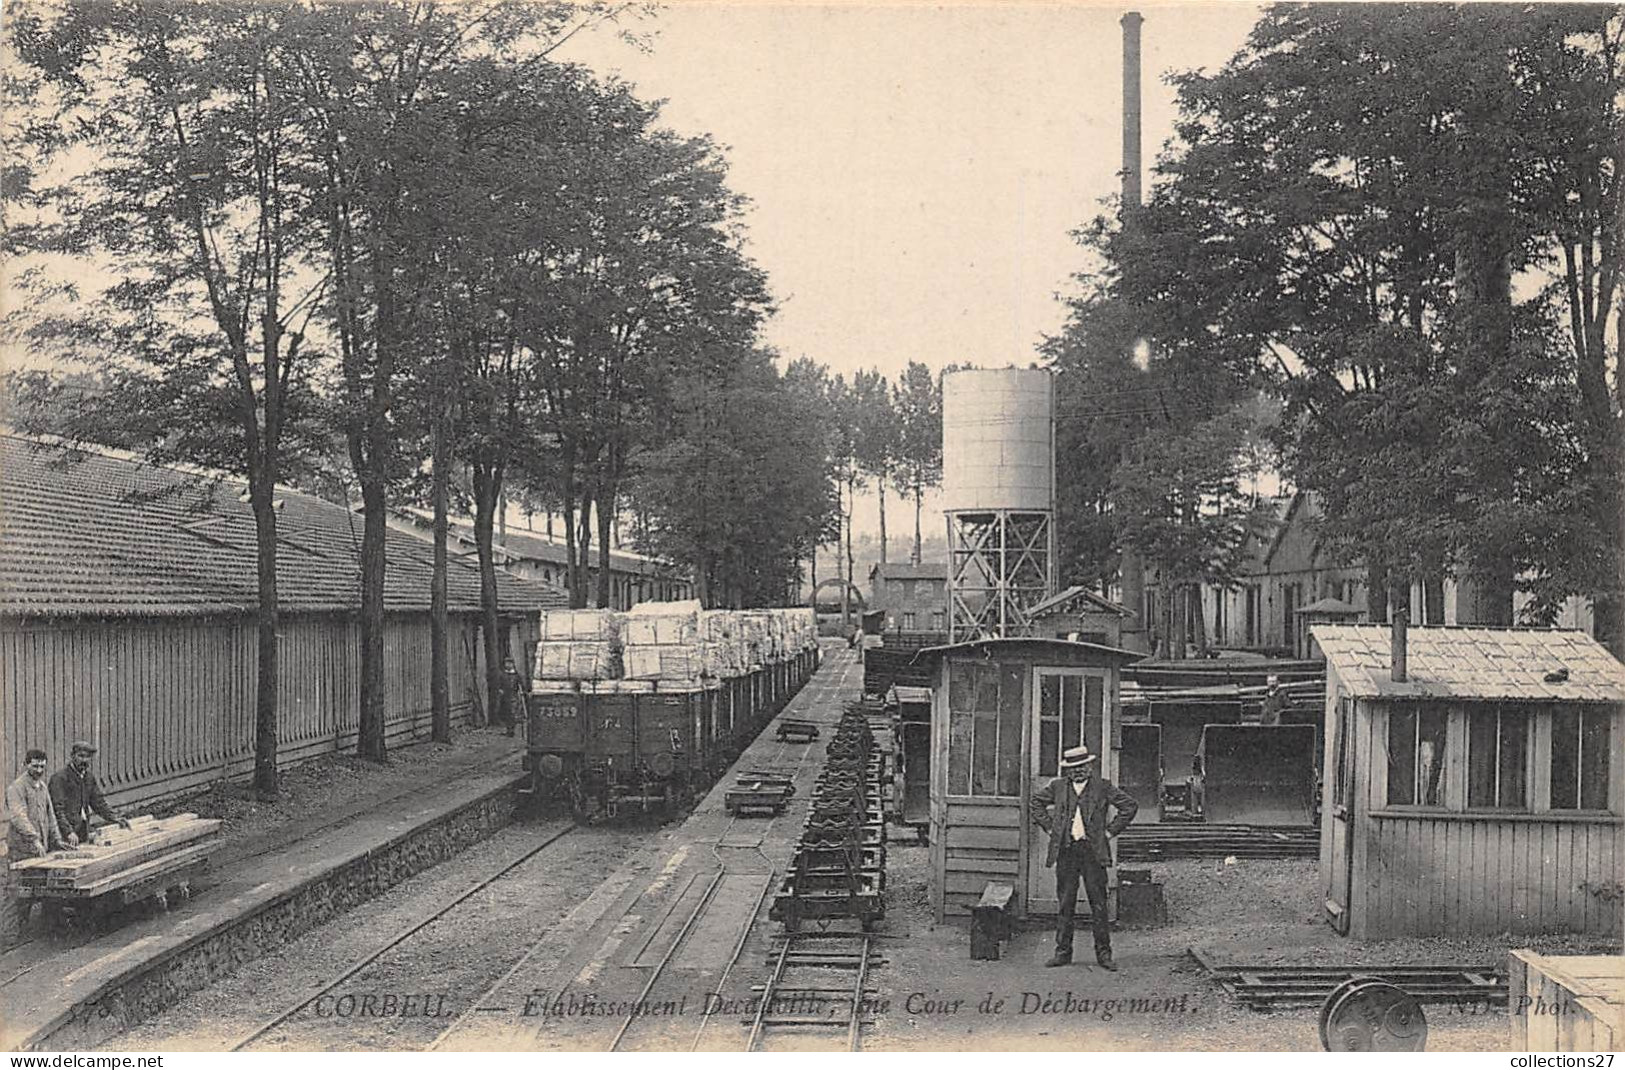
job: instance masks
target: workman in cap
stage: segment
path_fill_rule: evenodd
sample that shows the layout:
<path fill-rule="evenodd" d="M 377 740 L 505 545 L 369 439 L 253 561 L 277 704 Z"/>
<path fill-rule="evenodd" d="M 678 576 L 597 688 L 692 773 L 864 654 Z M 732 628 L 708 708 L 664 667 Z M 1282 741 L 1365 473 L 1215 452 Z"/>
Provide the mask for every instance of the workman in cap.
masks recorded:
<path fill-rule="evenodd" d="M 48 759 L 43 749 L 29 749 L 26 753 L 25 770 L 6 788 L 5 801 L 9 821 L 7 837 L 8 856 L 5 862 L 5 876 L 8 887 L 14 883 L 9 871 L 9 864 L 67 848 L 61 835 L 45 777 Z M 13 932 L 4 934 L 11 943 L 21 939 L 31 912 L 33 900 L 17 899 Z"/>
<path fill-rule="evenodd" d="M 1059 905 L 1055 955 L 1045 964 L 1054 968 L 1072 963 L 1074 919 L 1080 878 L 1088 895 L 1097 964 L 1108 971 L 1118 970 L 1112 954 L 1107 891 L 1107 867 L 1112 864 L 1110 840 L 1130 824 L 1139 809 L 1134 798 L 1098 774 L 1097 757 L 1085 744 L 1064 751 L 1060 767 L 1061 775 L 1033 792 L 1028 802 L 1030 818 L 1048 833 L 1049 841 L 1046 865 L 1055 867 Z M 1116 811 L 1108 823 L 1107 807 Z"/>
<path fill-rule="evenodd" d="M 96 777 L 89 767 L 97 749 L 92 742 L 77 740 L 70 744 L 70 758 L 68 764 L 49 778 L 49 793 L 54 809 L 56 821 L 63 839 L 70 847 L 89 842 L 89 818 L 93 812 L 109 823 L 117 823 L 127 829 L 130 822 L 119 817 L 107 802 Z"/>
<path fill-rule="evenodd" d="M 1267 676 L 1266 693 L 1261 706 L 1260 723 L 1267 726 L 1277 726 L 1281 724 L 1281 716 L 1287 705 L 1286 694 L 1281 690 L 1280 680 L 1277 675 L 1271 674 Z"/>

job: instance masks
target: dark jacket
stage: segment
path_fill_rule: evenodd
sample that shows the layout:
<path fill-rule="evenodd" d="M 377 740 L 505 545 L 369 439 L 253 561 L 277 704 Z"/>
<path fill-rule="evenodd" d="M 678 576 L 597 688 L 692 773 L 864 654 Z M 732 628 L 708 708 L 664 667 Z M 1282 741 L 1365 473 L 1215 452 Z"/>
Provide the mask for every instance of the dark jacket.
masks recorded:
<path fill-rule="evenodd" d="M 88 815 L 93 812 L 112 824 L 120 819 L 106 801 L 94 772 L 87 769 L 83 776 L 70 765 L 62 768 L 50 777 L 49 790 L 59 829 L 64 838 L 72 831 L 76 831 L 83 825 L 88 824 Z"/>
<path fill-rule="evenodd" d="M 1117 835 L 1131 823 L 1139 808 L 1134 798 L 1100 776 L 1096 775 L 1089 778 L 1080 797 L 1067 777 L 1058 777 L 1032 792 L 1028 804 L 1030 818 L 1050 835 L 1046 865 L 1054 866 L 1062 845 L 1072 842 L 1073 812 L 1081 809 L 1086 836 L 1095 855 L 1102 865 L 1110 866 L 1112 862 L 1109 839 Z M 1105 817 L 1108 805 L 1117 811 L 1109 823 Z"/>

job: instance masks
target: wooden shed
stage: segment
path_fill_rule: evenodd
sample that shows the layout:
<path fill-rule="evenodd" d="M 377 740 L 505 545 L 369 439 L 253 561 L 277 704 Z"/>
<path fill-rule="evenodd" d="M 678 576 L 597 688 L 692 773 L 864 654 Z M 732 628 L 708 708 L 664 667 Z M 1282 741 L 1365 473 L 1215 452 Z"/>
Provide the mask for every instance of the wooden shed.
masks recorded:
<path fill-rule="evenodd" d="M 1116 778 L 1120 745 L 1119 674 L 1121 666 L 1144 655 L 1104 645 L 1037 637 L 979 640 L 922 650 L 917 659 L 930 663 L 934 679 L 931 724 L 930 829 L 933 906 L 937 917 L 968 913 L 989 880 L 1014 884 L 1018 915 L 1053 914 L 1058 909 L 1053 871 L 1045 867 L 1046 834 L 1029 820 L 1026 801 L 1032 788 L 1057 775 L 1062 751 L 1085 742 L 1100 755 L 1102 776 Z"/>
<path fill-rule="evenodd" d="M 1585 633 L 1548 630 L 1322 624 L 1312 634 L 1328 660 L 1320 871 L 1326 918 L 1339 932 L 1361 939 L 1417 934 L 1578 932 L 1619 936 L 1621 879 L 1625 858 L 1625 797 L 1621 741 L 1625 738 L 1625 667 Z"/>
<path fill-rule="evenodd" d="M 0 769 L 8 780 L 20 769 L 26 747 L 43 747 L 58 764 L 75 737 L 99 741 L 98 772 L 114 806 L 138 806 L 253 770 L 258 649 L 255 528 L 242 483 L 227 477 L 155 466 L 112 452 L 64 452 L 17 436 L 0 436 L 0 680 Z M 347 508 L 286 488 L 278 488 L 279 658 L 279 765 L 354 749 L 358 733 L 360 672 L 359 575 L 360 520 Z M 427 738 L 430 728 L 430 588 L 432 545 L 393 529 L 386 542 L 384 709 L 386 739 L 391 747 Z M 453 725 L 479 720 L 484 666 L 478 572 L 455 558 L 447 571 L 450 624 L 449 686 Z M 564 592 L 497 572 L 503 638 L 522 667 L 537 636 L 540 609 L 566 604 Z"/>

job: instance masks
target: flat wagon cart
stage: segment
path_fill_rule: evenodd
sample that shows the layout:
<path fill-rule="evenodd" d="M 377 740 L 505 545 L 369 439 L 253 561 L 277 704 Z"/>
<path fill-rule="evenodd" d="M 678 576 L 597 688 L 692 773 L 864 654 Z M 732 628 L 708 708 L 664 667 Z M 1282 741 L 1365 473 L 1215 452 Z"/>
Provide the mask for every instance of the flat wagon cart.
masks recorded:
<path fill-rule="evenodd" d="M 162 819 L 145 816 L 132 819 L 130 829 L 102 829 L 102 841 L 40 858 L 26 859 L 11 866 L 16 893 L 21 899 L 42 901 L 54 912 L 73 915 L 73 921 L 104 929 L 113 923 L 122 909 L 146 900 L 155 900 L 165 907 L 190 897 L 192 883 L 203 871 L 218 842 L 219 820 L 184 814 Z"/>

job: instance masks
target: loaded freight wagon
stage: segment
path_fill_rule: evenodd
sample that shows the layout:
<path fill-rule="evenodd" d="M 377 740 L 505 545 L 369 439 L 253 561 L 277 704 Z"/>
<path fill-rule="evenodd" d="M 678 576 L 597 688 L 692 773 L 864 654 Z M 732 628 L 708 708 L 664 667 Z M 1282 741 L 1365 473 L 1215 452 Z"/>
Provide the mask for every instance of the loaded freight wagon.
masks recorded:
<path fill-rule="evenodd" d="M 811 609 L 701 610 L 697 602 L 643 604 L 626 613 L 600 610 L 550 611 L 544 617 L 529 700 L 527 752 L 537 801 L 566 805 L 582 822 L 613 818 L 629 810 L 672 814 L 692 804 L 721 774 L 817 668 L 816 622 Z"/>

